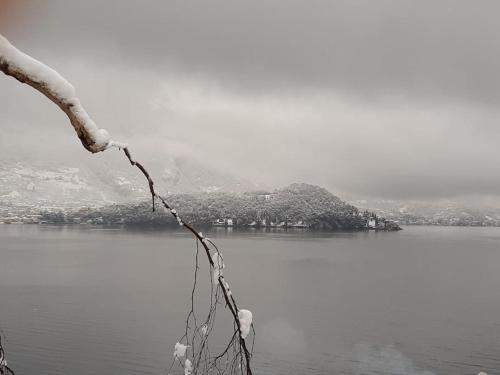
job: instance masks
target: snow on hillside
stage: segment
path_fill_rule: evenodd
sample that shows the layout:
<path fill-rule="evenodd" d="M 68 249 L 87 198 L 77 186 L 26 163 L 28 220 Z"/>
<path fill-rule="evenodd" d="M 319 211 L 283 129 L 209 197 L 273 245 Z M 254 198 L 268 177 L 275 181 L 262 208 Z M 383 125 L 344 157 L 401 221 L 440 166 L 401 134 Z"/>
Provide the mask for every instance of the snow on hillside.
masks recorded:
<path fill-rule="evenodd" d="M 74 207 L 85 205 L 106 205 L 114 203 L 125 203 L 144 199 L 149 197 L 149 192 L 141 175 L 127 164 L 117 166 L 90 159 L 76 166 L 68 164 L 35 161 L 7 162 L 0 166 L 0 204 L 23 205 Z M 153 176 L 157 176 L 157 186 L 161 193 L 213 192 L 218 191 L 238 192 L 256 189 L 257 185 L 236 178 L 230 175 L 217 172 L 194 161 L 171 158 L 170 160 L 153 161 L 148 164 Z"/>

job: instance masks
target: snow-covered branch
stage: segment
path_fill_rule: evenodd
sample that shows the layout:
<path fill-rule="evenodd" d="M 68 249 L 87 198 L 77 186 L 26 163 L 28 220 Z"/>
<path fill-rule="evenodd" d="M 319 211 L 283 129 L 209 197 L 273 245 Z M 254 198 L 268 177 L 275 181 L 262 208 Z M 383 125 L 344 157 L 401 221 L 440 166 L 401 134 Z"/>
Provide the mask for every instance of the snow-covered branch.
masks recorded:
<path fill-rule="evenodd" d="M 178 361 L 186 355 L 186 351 L 191 348 L 194 363 L 188 357 L 182 365 L 185 375 L 197 374 L 202 373 L 201 366 L 203 361 L 206 374 L 217 368 L 217 361 L 228 354 L 229 348 L 233 346 L 232 361 L 227 360 L 229 372 L 252 375 L 250 363 L 252 355 L 253 347 L 249 350 L 245 340 L 253 327 L 252 314 L 249 310 L 239 309 L 227 282 L 222 274 L 224 264 L 222 256 L 217 246 L 189 223 L 183 221 L 175 209 L 170 206 L 167 201 L 155 191 L 154 182 L 146 168 L 139 162 L 133 159 L 127 145 L 111 140 L 107 131 L 98 128 L 81 105 L 73 86 L 56 71 L 18 50 L 6 39 L 0 34 L 0 70 L 22 82 L 31 86 L 42 93 L 60 107 L 66 114 L 85 148 L 92 153 L 103 151 L 112 146 L 122 149 L 130 164 L 138 168 L 147 180 L 153 203 L 153 210 L 155 210 L 155 199 L 159 200 L 165 209 L 176 218 L 180 225 L 192 233 L 196 240 L 197 251 L 196 256 L 195 279 L 193 288 L 191 309 L 186 322 L 186 332 L 183 338 L 188 339 L 188 328 L 191 317 L 195 320 L 195 326 L 193 330 L 193 338 L 185 345 L 179 342 L 175 345 L 174 358 Z M 211 302 L 208 317 L 201 326 L 197 326 L 194 314 L 194 295 L 198 266 L 198 246 L 200 242 L 205 251 L 211 270 Z M 216 307 L 221 302 L 219 298 L 221 290 L 223 298 L 233 317 L 235 330 L 226 350 L 221 355 L 211 358 L 207 344 L 208 336 L 213 327 Z M 0 375 L 14 374 L 6 365 L 0 341 Z M 195 351 L 196 337 L 200 337 L 200 349 Z M 255 330 L 252 337 L 255 338 Z"/>
<path fill-rule="evenodd" d="M 29 85 L 40 92 L 60 107 L 61 110 L 65 112 L 83 145 L 87 150 L 93 153 L 103 151 L 111 146 L 125 147 L 118 142 L 111 141 L 108 132 L 104 129 L 99 129 L 82 106 L 74 88 L 69 82 L 56 71 L 35 59 L 22 52 L 15 47 L 4 37 L 0 34 L 0 70 L 6 74 L 15 78 L 19 81 Z"/>

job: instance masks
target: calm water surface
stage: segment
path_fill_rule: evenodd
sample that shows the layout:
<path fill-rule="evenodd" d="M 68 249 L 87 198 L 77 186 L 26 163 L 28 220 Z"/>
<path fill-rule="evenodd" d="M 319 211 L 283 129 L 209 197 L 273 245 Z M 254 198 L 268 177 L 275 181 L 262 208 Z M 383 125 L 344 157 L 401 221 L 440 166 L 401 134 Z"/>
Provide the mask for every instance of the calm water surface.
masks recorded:
<path fill-rule="evenodd" d="M 226 274 L 241 307 L 253 310 L 257 332 L 254 365 L 255 374 L 477 374 L 480 370 L 497 375 L 500 370 L 500 228 L 454 228 L 408 227 L 399 233 L 281 233 L 212 231 L 211 235 L 225 254 Z M 182 334 L 185 315 L 189 308 L 195 249 L 194 239 L 181 232 L 114 230 L 96 230 L 92 228 L 0 225 L 0 323 L 9 361 L 18 374 L 165 374 L 172 357 L 173 345 Z M 200 274 L 208 280 L 208 269 L 202 266 Z M 197 309 L 203 311 L 204 304 L 201 300 Z"/>

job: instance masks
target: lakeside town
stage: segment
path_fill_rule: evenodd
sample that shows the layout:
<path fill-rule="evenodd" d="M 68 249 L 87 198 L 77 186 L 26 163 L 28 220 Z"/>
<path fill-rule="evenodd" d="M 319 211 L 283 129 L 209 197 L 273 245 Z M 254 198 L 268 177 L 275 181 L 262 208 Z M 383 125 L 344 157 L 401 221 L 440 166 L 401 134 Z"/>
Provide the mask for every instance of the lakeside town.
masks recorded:
<path fill-rule="evenodd" d="M 302 184 L 293 184 L 288 187 L 271 192 L 261 191 L 240 194 L 226 193 L 182 194 L 172 195 L 168 198 L 188 222 L 204 226 L 236 228 L 282 228 L 334 230 L 376 230 L 391 231 L 401 229 L 397 223 L 367 210 L 362 211 L 344 202 L 324 189 L 312 185 Z M 137 203 L 114 204 L 103 206 L 88 206 L 80 208 L 51 206 L 44 204 L 0 204 L 0 222 L 6 224 L 19 224 L 100 225 L 176 225 L 175 221 L 162 210 L 152 211 L 150 200 Z"/>
<path fill-rule="evenodd" d="M 109 205 L 104 215 L 98 215 L 103 209 L 102 205 L 88 204 L 79 209 L 72 207 L 57 205 L 47 200 L 36 202 L 22 203 L 14 192 L 9 198 L 0 200 L 0 224 L 66 224 L 99 225 L 137 223 L 133 216 L 133 210 L 124 210 L 124 205 Z M 364 221 L 363 228 L 371 230 L 392 230 L 397 226 L 419 225 L 442 226 L 500 227 L 500 213 L 493 210 L 489 211 L 454 208 L 448 208 L 424 215 L 419 213 L 382 210 L 364 210 L 354 211 L 351 215 L 356 215 Z M 286 216 L 281 222 L 264 217 L 244 223 L 238 222 L 237 218 L 220 216 L 209 222 L 209 226 L 220 227 L 286 228 L 310 228 L 312 224 L 304 220 L 287 220 Z M 260 194 L 261 199 L 270 200 L 273 194 Z M 133 207 L 136 203 L 131 203 L 129 207 Z"/>
<path fill-rule="evenodd" d="M 98 213 L 99 208 L 95 207 L 89 207 L 75 211 L 70 209 L 58 207 L 18 207 L 0 206 L 0 224 L 38 224 L 61 225 L 107 225 L 126 224 L 130 221 L 130 217 L 123 217 L 119 219 L 109 220 L 109 216 L 91 215 L 95 209 Z M 210 226 L 217 227 L 234 228 L 238 227 L 259 228 L 302 229 L 314 229 L 314 226 L 303 220 L 274 222 L 265 219 L 255 220 L 246 224 L 238 223 L 237 219 L 229 218 L 219 218 L 210 223 Z M 396 222 L 382 218 L 371 213 L 363 212 L 358 214 L 365 222 L 364 229 L 371 230 L 380 230 L 391 231 L 400 229 Z M 93 217 L 86 217 L 83 220 L 81 216 L 77 216 L 83 212 Z"/>
<path fill-rule="evenodd" d="M 206 226 L 233 227 L 346 229 L 365 229 L 390 230 L 397 226 L 418 225 L 500 227 L 500 209 L 491 208 L 465 208 L 453 203 L 437 206 L 426 206 L 404 202 L 368 201 L 358 200 L 352 204 L 346 203 L 324 189 L 306 184 L 293 184 L 282 189 L 270 190 L 260 189 L 223 176 L 207 180 L 201 168 L 193 168 L 197 172 L 189 179 L 197 184 L 180 184 L 169 177 L 164 181 L 166 186 L 178 188 L 172 192 L 166 191 L 166 196 L 188 219 Z M 25 163 L 8 163 L 0 168 L 0 223 L 49 224 L 88 224 L 92 225 L 119 224 L 129 224 L 136 225 L 162 222 L 161 217 L 150 215 L 151 206 L 145 189 L 141 181 L 121 170 L 106 174 L 102 171 L 93 177 L 93 170 L 82 165 L 78 168 L 69 166 L 34 165 Z M 182 164 L 173 164 L 172 168 L 164 171 L 169 176 Z"/>

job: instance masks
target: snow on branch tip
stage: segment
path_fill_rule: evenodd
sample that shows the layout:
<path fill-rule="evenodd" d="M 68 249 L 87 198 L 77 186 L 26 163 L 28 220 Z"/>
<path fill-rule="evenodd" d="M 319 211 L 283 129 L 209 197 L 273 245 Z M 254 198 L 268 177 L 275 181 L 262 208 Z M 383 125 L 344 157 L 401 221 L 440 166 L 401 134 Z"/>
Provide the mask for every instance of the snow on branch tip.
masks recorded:
<path fill-rule="evenodd" d="M 125 148 L 127 145 L 110 139 L 109 133 L 104 129 L 100 129 L 90 117 L 81 104 L 76 94 L 75 88 L 63 77 L 58 72 L 46 65 L 24 53 L 11 44 L 7 39 L 0 34 L 0 70 L 6 74 L 15 78 L 19 81 L 29 85 L 43 94 L 60 107 L 65 112 L 83 145 L 87 150 L 93 153 L 101 152 L 111 147 Z"/>

